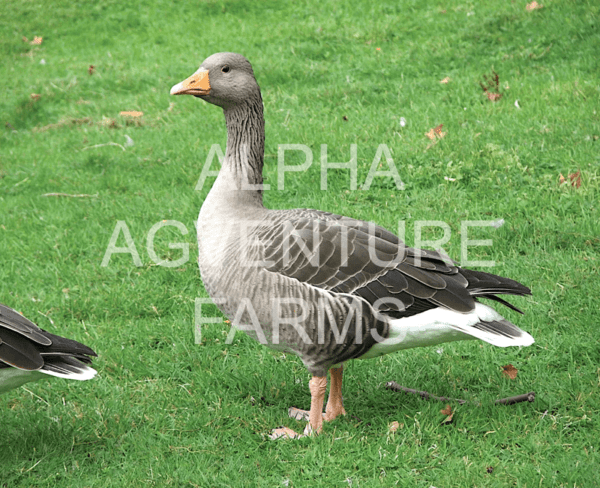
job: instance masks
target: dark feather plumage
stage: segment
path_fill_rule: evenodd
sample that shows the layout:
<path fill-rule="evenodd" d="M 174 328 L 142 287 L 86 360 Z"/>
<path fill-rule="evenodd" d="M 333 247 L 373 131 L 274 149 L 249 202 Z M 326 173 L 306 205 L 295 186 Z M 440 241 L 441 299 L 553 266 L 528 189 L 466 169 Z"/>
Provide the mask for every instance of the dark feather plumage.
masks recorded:
<path fill-rule="evenodd" d="M 56 369 L 61 362 L 74 366 L 79 362 L 87 364 L 91 364 L 91 357 L 98 356 L 92 349 L 76 341 L 52 334 L 40 328 L 35 324 L 9 307 L 0 304 L 0 368 L 7 367 L 14 367 L 19 369 L 32 371 Z"/>
<path fill-rule="evenodd" d="M 315 210 L 302 209 L 277 212 L 279 219 L 275 226 L 272 221 L 257 233 L 262 247 L 258 254 L 264 261 L 271 261 L 266 269 L 327 290 L 353 294 L 363 298 L 372 305 L 378 300 L 385 300 L 378 310 L 395 318 L 407 317 L 438 307 L 464 313 L 474 310 L 477 298 L 488 298 L 517 311 L 517 307 L 495 295 L 499 294 L 530 295 L 530 289 L 516 281 L 488 273 L 461 268 L 446 257 L 437 252 L 406 247 L 398 237 L 383 228 L 373 224 Z"/>

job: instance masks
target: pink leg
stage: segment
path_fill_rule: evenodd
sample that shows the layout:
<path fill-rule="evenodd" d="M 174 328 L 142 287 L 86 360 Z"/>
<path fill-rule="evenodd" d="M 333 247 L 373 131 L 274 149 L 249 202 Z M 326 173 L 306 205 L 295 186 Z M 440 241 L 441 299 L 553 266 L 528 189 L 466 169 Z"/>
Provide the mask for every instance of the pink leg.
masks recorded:
<path fill-rule="evenodd" d="M 323 421 L 323 410 L 324 398 L 327 385 L 327 377 L 319 377 L 313 376 L 309 382 L 309 386 L 311 394 L 311 406 L 309 412 L 290 407 L 290 416 L 299 420 L 306 418 L 306 414 L 308 414 L 308 422 L 302 436 L 291 429 L 285 427 L 273 430 L 270 437 L 273 441 L 282 437 L 297 438 L 309 435 L 315 435 L 321 432 Z"/>
<path fill-rule="evenodd" d="M 313 376 L 309 382 L 309 386 L 311 394 L 311 404 L 309 416 L 309 422 L 304 431 L 304 435 L 318 434 L 322 431 L 323 417 L 323 406 L 325 393 L 327 385 L 327 377 L 319 377 Z"/>
<path fill-rule="evenodd" d="M 332 368 L 329 370 L 331 378 L 330 392 L 326 408 L 326 412 L 324 418 L 325 421 L 332 421 L 339 415 L 347 415 L 343 406 L 342 389 L 343 365 L 338 368 Z"/>

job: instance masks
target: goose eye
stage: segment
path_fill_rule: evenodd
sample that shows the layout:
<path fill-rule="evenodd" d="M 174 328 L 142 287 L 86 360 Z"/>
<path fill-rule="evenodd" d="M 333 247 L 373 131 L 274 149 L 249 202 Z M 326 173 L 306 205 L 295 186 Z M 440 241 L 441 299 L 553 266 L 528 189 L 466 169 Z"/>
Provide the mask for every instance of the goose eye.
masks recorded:
<path fill-rule="evenodd" d="M 222 72 L 224 73 L 228 73 L 230 71 L 230 67 L 226 65 L 222 67 Z"/>

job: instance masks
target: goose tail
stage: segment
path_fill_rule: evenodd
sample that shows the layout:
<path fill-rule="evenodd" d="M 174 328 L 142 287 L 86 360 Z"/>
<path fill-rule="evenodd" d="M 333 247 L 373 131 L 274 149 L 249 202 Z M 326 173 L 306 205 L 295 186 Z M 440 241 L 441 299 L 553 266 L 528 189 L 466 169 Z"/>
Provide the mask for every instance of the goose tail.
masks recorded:
<path fill-rule="evenodd" d="M 44 366 L 38 371 L 51 376 L 73 380 L 85 381 L 91 379 L 96 376 L 97 371 L 88 365 L 85 357 L 81 357 L 77 358 L 72 356 L 64 355 L 42 355 L 44 358 Z"/>
<path fill-rule="evenodd" d="M 471 313 L 471 320 L 465 321 L 449 321 L 448 325 L 453 328 L 474 337 L 499 347 L 520 346 L 529 346 L 534 343 L 533 337 L 528 333 L 524 331 L 504 318 L 494 309 L 484 304 L 477 302 L 474 312 Z"/>

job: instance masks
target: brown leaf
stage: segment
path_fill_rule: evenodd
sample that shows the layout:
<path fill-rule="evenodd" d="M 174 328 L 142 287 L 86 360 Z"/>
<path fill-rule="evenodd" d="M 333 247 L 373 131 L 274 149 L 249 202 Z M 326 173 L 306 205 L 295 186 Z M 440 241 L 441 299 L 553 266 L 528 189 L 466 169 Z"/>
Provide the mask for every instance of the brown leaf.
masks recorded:
<path fill-rule="evenodd" d="M 447 404 L 445 408 L 441 410 L 440 409 L 440 413 L 447 416 L 442 422 L 442 425 L 452 423 L 453 419 L 454 412 L 453 412 L 450 404 Z"/>
<path fill-rule="evenodd" d="M 441 414 L 448 416 L 448 415 L 452 415 L 452 409 L 450 404 L 447 404 L 445 408 L 441 410 L 440 411 Z"/>
<path fill-rule="evenodd" d="M 30 98 L 35 101 L 39 100 L 41 97 L 41 95 L 40 94 L 32 93 L 31 92 Z"/>
<path fill-rule="evenodd" d="M 121 116 L 128 117 L 135 117 L 133 118 L 141 117 L 143 114 L 143 112 L 139 111 L 121 111 L 120 114 Z"/>
<path fill-rule="evenodd" d="M 447 132 L 442 132 L 443 124 L 441 124 L 439 125 L 433 129 L 436 135 L 440 138 L 441 138 L 445 137 L 446 133 Z"/>
<path fill-rule="evenodd" d="M 513 380 L 516 379 L 518 371 L 512 364 L 508 364 L 508 365 L 503 366 L 503 370 L 502 374 L 507 377 Z"/>
<path fill-rule="evenodd" d="M 484 82 L 479 81 L 479 83 L 485 94 L 490 101 L 495 102 L 501 99 L 503 95 L 500 91 L 499 76 L 493 69 L 492 71 L 492 75 L 488 77 L 487 75 L 483 75 Z"/>
<path fill-rule="evenodd" d="M 561 185 L 566 182 L 566 180 L 562 174 L 560 174 L 559 177 L 559 185 Z"/>
<path fill-rule="evenodd" d="M 389 427 L 389 432 L 393 432 L 397 431 L 400 426 L 399 422 L 397 421 L 395 421 L 391 423 Z"/>
<path fill-rule="evenodd" d="M 425 134 L 429 139 L 435 141 L 436 137 L 440 139 L 444 137 L 447 133 L 446 132 L 442 132 L 443 124 L 441 124 L 436 127 L 431 129 L 427 132 Z"/>
<path fill-rule="evenodd" d="M 440 83 L 444 84 L 448 84 L 451 81 L 449 77 L 447 76 L 441 80 L 440 79 Z"/>
<path fill-rule="evenodd" d="M 541 5 L 536 1 L 535 0 L 530 3 L 526 5 L 526 11 L 532 11 L 534 10 L 543 8 L 543 5 Z"/>
<path fill-rule="evenodd" d="M 43 41 L 43 38 L 38 36 L 34 36 L 34 39 L 29 43 L 32 45 L 41 45 Z"/>
<path fill-rule="evenodd" d="M 580 188 L 581 184 L 581 176 L 580 171 L 579 169 L 576 173 L 570 174 L 569 173 L 569 178 L 571 182 L 571 185 L 575 187 L 576 188 Z"/>
<path fill-rule="evenodd" d="M 93 65 L 89 65 L 88 71 L 89 75 L 92 75 L 94 72 L 95 66 Z"/>

